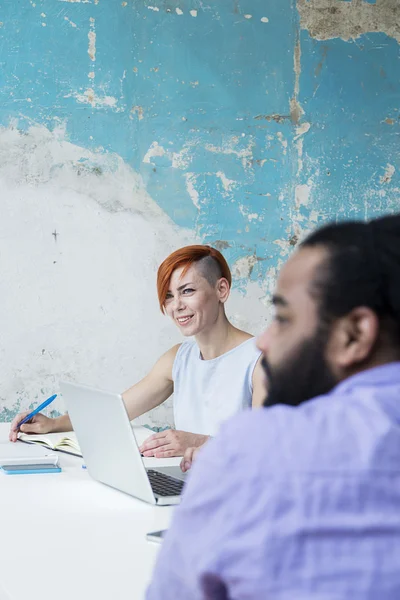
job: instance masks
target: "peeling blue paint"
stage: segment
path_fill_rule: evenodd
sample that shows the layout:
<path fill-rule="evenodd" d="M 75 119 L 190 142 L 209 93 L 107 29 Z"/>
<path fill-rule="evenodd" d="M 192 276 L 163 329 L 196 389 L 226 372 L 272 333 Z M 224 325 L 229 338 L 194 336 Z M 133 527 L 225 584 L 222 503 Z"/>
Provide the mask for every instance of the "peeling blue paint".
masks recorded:
<path fill-rule="evenodd" d="M 301 103 L 311 125 L 304 142 L 304 169 L 298 183 L 306 183 L 312 179 L 312 207 L 320 212 L 322 220 L 340 218 L 371 218 L 387 210 L 400 210 L 399 136 L 400 119 L 398 63 L 399 55 L 399 46 L 397 42 L 383 34 L 371 34 L 353 42 L 345 42 L 338 39 L 320 42 L 311 39 L 304 31 L 301 38 L 302 56 Z M 388 163 L 397 168 L 390 181 L 381 183 Z"/>
<path fill-rule="evenodd" d="M 306 230 L 328 220 L 371 217 L 386 211 L 400 210 L 399 151 L 400 101 L 399 42 L 378 30 L 345 42 L 335 30 L 338 22 L 331 20 L 328 39 L 317 40 L 315 32 L 301 30 L 295 0 L 222 0 L 209 6 L 199 0 L 107 1 L 28 0 L 22 2 L 3 2 L 0 15 L 1 57 L 0 84 L 0 126 L 12 123 L 22 131 L 37 122 L 53 130 L 63 124 L 67 140 L 98 153 L 117 153 L 142 176 L 149 194 L 177 224 L 196 231 L 204 241 L 222 248 L 231 265 L 247 259 L 249 268 L 235 274 L 236 284 L 245 293 L 249 279 L 267 288 L 269 274 L 278 267 Z M 21 407 L 39 401 L 21 390 L 12 406 L 9 398 L 1 400 L 0 420 L 10 420 Z M 332 0 L 324 19 L 333 19 L 337 6 L 350 5 Z M 359 5 L 372 4 L 384 11 L 389 2 L 367 0 Z M 86 159 L 81 165 L 96 172 L 97 166 Z"/>
<path fill-rule="evenodd" d="M 270 268 L 276 265 L 283 245 L 290 249 L 296 242 L 299 231 L 329 218 L 369 216 L 399 207 L 398 152 L 399 117 L 398 42 L 379 32 L 348 43 L 340 39 L 318 42 L 305 31 L 300 32 L 295 0 L 223 1 L 210 7 L 197 0 L 140 2 L 65 2 L 44 0 L 30 3 L 4 3 L 2 10 L 2 57 L 0 122 L 4 125 L 17 118 L 20 129 L 37 121 L 51 128 L 65 121 L 67 137 L 74 143 L 103 152 L 116 152 L 143 176 L 148 192 L 179 226 L 195 228 L 205 242 L 225 244 L 225 252 L 230 262 L 251 254 L 262 259 L 251 272 L 251 279 L 263 279 Z M 297 100 L 304 112 L 294 124 L 290 104 L 298 84 Z M 308 201 L 296 206 L 295 197 L 299 185 L 308 190 Z M 381 183 L 388 163 L 397 169 L 387 182 Z M 89 32 L 95 33 L 95 56 L 90 52 Z M 300 53 L 297 74 L 294 69 L 298 41 Z M 311 128 L 303 134 L 297 130 L 309 122 Z M 159 152 L 150 152 L 155 143 Z"/>

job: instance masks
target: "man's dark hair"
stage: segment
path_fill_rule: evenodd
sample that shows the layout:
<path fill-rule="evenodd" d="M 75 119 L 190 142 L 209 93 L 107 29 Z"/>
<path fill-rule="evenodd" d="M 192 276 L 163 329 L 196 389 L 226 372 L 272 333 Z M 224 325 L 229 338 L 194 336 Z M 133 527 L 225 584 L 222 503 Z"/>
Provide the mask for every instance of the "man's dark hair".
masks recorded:
<path fill-rule="evenodd" d="M 328 258 L 319 269 L 313 284 L 313 292 L 319 300 L 321 320 L 327 323 L 344 316 L 357 307 L 362 306 L 370 308 L 378 315 L 382 326 L 389 334 L 394 345 L 400 348 L 400 214 L 375 219 L 369 222 L 344 222 L 326 226 L 309 235 L 302 243 L 302 247 L 323 246 L 328 252 Z"/>

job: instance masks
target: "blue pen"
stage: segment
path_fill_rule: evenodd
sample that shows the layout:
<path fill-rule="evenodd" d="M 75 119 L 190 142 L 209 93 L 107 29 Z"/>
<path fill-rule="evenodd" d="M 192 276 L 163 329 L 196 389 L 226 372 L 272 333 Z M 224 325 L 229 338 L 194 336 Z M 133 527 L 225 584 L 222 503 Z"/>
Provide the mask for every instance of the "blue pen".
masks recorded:
<path fill-rule="evenodd" d="M 57 397 L 57 393 L 49 398 L 41 404 L 24 418 L 17 426 L 17 428 L 19 428 L 28 421 L 39 412 L 51 403 Z"/>

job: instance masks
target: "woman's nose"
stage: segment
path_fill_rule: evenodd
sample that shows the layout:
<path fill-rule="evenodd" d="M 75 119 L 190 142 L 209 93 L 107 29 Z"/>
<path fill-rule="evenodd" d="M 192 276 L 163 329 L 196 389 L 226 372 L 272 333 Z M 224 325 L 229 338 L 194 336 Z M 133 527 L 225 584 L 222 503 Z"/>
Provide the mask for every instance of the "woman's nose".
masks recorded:
<path fill-rule="evenodd" d="M 172 303 L 172 307 L 174 311 L 177 311 L 184 307 L 184 303 L 182 297 L 180 296 L 178 296 L 174 298 Z"/>

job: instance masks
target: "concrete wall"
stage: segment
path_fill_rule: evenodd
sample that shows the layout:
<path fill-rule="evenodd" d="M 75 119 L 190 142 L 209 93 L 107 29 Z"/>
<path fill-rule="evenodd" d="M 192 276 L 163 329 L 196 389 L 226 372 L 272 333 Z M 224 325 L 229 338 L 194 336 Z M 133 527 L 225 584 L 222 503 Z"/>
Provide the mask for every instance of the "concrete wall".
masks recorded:
<path fill-rule="evenodd" d="M 0 31 L 3 63 L 0 78 L 0 195 L 1 335 L 0 420 L 9 420 L 16 411 L 56 392 L 59 378 L 70 378 L 120 391 L 142 376 L 161 352 L 180 339 L 175 329 L 158 311 L 155 290 L 155 274 L 158 263 L 174 248 L 199 240 L 222 248 L 231 265 L 236 283 L 228 309 L 235 323 L 256 333 L 268 321 L 268 296 L 278 269 L 304 233 L 323 221 L 339 218 L 366 217 L 400 209 L 398 159 L 400 6 L 396 0 L 365 1 L 323 0 L 224 0 L 208 5 L 196 0 L 113 1 L 107 0 L 45 0 L 20 3 L 0 1 Z M 158 426 L 172 421 L 168 404 L 144 420 Z M 64 410 L 61 398 L 54 410 Z"/>

